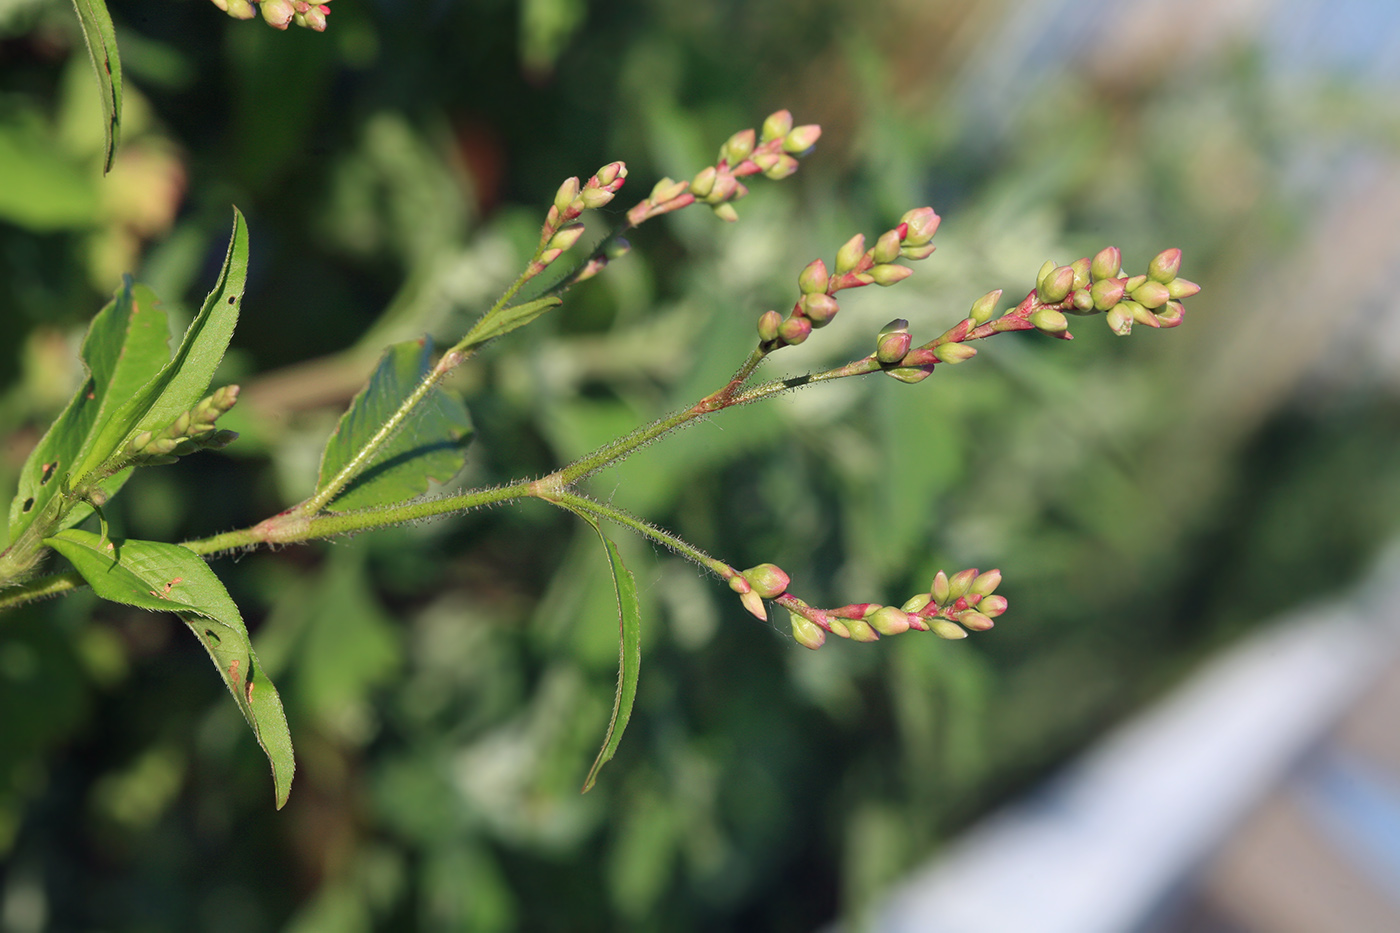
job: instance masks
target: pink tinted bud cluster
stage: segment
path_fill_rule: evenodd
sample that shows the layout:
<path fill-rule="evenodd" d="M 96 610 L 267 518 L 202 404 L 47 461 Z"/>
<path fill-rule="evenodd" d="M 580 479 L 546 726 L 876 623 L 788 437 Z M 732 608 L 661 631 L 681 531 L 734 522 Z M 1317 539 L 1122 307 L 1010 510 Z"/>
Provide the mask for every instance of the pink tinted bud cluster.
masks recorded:
<path fill-rule="evenodd" d="M 325 31 L 330 8 L 326 3 L 309 3 L 304 0 L 261 0 L 255 4 L 249 0 L 212 0 L 215 6 L 235 19 L 246 20 L 260 14 L 266 23 L 282 31 L 293 24 L 319 32 Z"/>
<path fill-rule="evenodd" d="M 790 610 L 793 637 L 799 644 L 815 649 L 824 644 L 827 632 L 855 641 L 877 641 L 879 637 L 897 635 L 909 631 L 928 631 L 946 639 L 966 638 L 968 631 L 985 631 L 993 627 L 995 618 L 1006 612 L 1008 600 L 994 593 L 1002 580 L 999 569 L 980 573 L 974 567 L 949 576 L 939 570 L 928 592 L 917 594 L 898 607 L 875 604 L 856 604 L 828 610 L 816 609 L 788 595 L 779 601 Z"/>
<path fill-rule="evenodd" d="M 935 251 L 931 242 L 941 219 L 930 207 L 908 211 L 897 226 L 885 232 L 867 249 L 864 234 L 856 234 L 838 250 L 833 269 L 829 269 L 822 259 L 812 260 L 798 276 L 799 296 L 786 318 L 779 317 L 780 324 L 774 329 L 773 316 L 779 312 L 769 311 L 761 317 L 758 325 L 760 340 L 768 351 L 805 341 L 813 329 L 824 327 L 833 320 L 840 308 L 834 294 L 844 289 L 874 284 L 890 287 L 912 274 L 912 268 L 895 263 L 897 259 L 924 259 Z M 902 343 L 904 352 L 909 349 L 906 331 L 905 337 L 887 341 L 883 332 L 878 341 L 881 362 L 896 367 L 905 353 L 894 354 Z"/>
<path fill-rule="evenodd" d="M 624 163 L 616 161 L 602 167 L 583 184 L 576 176 L 566 179 L 559 187 L 542 228 L 539 250 L 535 258 L 527 268 L 527 278 L 537 275 L 573 246 L 585 231 L 584 225 L 577 221 L 584 211 L 601 207 L 609 203 L 625 181 L 628 172 Z M 582 277 L 589 277 L 602 268 L 610 257 L 599 256 L 591 260 Z M 626 240 L 619 240 L 624 252 L 626 248 Z"/>
<path fill-rule="evenodd" d="M 1039 272 L 1033 297 L 1037 306 L 1028 310 L 1028 324 L 1044 332 L 1067 337 L 1065 314 L 1089 315 L 1103 312 L 1109 328 L 1122 337 L 1130 333 L 1134 324 L 1155 328 L 1177 327 L 1185 317 L 1181 300 L 1199 293 L 1199 285 L 1178 277 L 1182 251 L 1174 248 L 1161 252 L 1150 262 L 1146 275 L 1123 276 L 1121 250 L 1109 246 L 1090 259 L 1084 257 L 1066 267 L 1047 262 Z"/>

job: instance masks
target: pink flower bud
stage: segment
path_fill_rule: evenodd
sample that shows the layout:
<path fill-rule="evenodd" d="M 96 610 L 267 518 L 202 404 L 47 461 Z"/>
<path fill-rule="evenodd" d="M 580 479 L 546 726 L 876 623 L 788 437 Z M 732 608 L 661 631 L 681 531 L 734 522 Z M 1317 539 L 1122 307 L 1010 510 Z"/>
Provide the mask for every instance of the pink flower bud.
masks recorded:
<path fill-rule="evenodd" d="M 1200 292 L 1200 286 L 1193 282 L 1180 278 L 1176 278 L 1166 284 L 1171 298 L 1177 300 L 1191 297 Z"/>
<path fill-rule="evenodd" d="M 767 117 L 762 126 L 762 140 L 766 142 L 785 137 L 791 131 L 793 124 L 793 118 L 789 110 L 780 110 Z"/>
<path fill-rule="evenodd" d="M 761 597 L 755 591 L 751 591 L 741 594 L 741 601 L 745 609 L 761 621 L 767 621 L 767 613 Z"/>
<path fill-rule="evenodd" d="M 835 316 L 840 308 L 837 300 L 823 293 L 805 295 L 799 300 L 798 305 L 804 315 L 810 320 L 813 327 L 822 327 L 829 323 Z"/>
<path fill-rule="evenodd" d="M 1095 256 L 1091 264 L 1091 276 L 1094 281 L 1099 281 L 1117 278 L 1121 269 L 1121 251 L 1115 247 L 1106 247 Z"/>
<path fill-rule="evenodd" d="M 1131 332 L 1133 321 L 1132 311 L 1123 308 L 1123 302 L 1107 311 L 1104 319 L 1112 332 L 1119 336 L 1126 336 Z"/>
<path fill-rule="evenodd" d="M 828 287 L 829 277 L 826 265 L 821 259 L 816 259 L 807 265 L 799 276 L 798 283 L 801 294 L 806 295 L 824 293 Z"/>
<path fill-rule="evenodd" d="M 769 310 L 760 316 L 757 325 L 759 339 L 764 342 L 769 342 L 777 338 L 783 319 L 781 314 L 775 310 Z"/>
<path fill-rule="evenodd" d="M 959 614 L 958 621 L 969 630 L 976 631 L 987 631 L 994 626 L 993 620 L 977 610 L 970 609 Z"/>
<path fill-rule="evenodd" d="M 904 240 L 904 246 L 923 246 L 931 240 L 937 231 L 941 221 L 940 216 L 930 207 L 921 207 L 906 212 L 901 219 L 901 224 L 907 225 L 907 231 Z"/>
<path fill-rule="evenodd" d="M 610 188 L 614 191 L 621 187 L 621 183 L 627 176 L 627 169 L 625 163 L 621 161 L 615 161 L 609 163 L 598 170 L 594 177 L 598 186 Z"/>
<path fill-rule="evenodd" d="M 1001 583 L 1002 575 L 999 569 L 993 569 L 976 576 L 969 588 L 970 593 L 984 597 L 991 595 Z"/>
<path fill-rule="evenodd" d="M 1116 278 L 1105 278 L 1095 282 L 1090 289 L 1090 295 L 1093 300 L 1095 308 L 1100 311 L 1106 311 L 1113 307 L 1122 299 L 1124 292 L 1124 281 Z"/>
<path fill-rule="evenodd" d="M 881 364 L 890 365 L 900 362 L 909 350 L 912 343 L 912 336 L 906 332 L 895 332 L 886 335 L 878 341 L 876 353 L 876 358 Z"/>
<path fill-rule="evenodd" d="M 762 598 L 773 599 L 785 593 L 790 583 L 790 578 L 782 569 L 770 563 L 763 563 L 743 572 L 743 576 L 748 579 L 754 590 Z"/>
<path fill-rule="evenodd" d="M 779 329 L 779 336 L 787 345 L 798 345 L 805 341 L 810 335 L 813 323 L 805 318 L 790 317 L 782 323 Z"/>
<path fill-rule="evenodd" d="M 810 124 L 796 127 L 785 136 L 783 143 L 783 149 L 788 153 L 795 155 L 801 155 L 811 150 L 821 135 L 821 126 L 814 124 Z"/>
<path fill-rule="evenodd" d="M 798 161 L 791 155 L 783 154 L 778 156 L 775 162 L 769 167 L 764 170 L 765 177 L 771 180 L 781 180 L 795 173 L 798 168 Z"/>
<path fill-rule="evenodd" d="M 568 214 L 574 201 L 578 197 L 580 190 L 580 180 L 576 177 L 570 177 L 563 182 L 557 192 L 553 204 L 560 215 Z"/>
<path fill-rule="evenodd" d="M 1169 301 L 1156 317 L 1162 328 L 1171 328 L 1180 325 L 1184 317 L 1184 309 L 1179 301 Z"/>
<path fill-rule="evenodd" d="M 1149 278 L 1156 282 L 1164 284 L 1171 282 L 1177 276 L 1181 260 L 1181 250 L 1173 248 L 1161 252 L 1149 263 L 1148 272 Z"/>
<path fill-rule="evenodd" d="M 1005 597 L 998 595 L 990 595 L 984 597 L 979 604 L 979 611 L 992 618 L 996 618 L 1005 612 L 1008 606 L 1008 601 Z"/>
<path fill-rule="evenodd" d="M 295 14 L 295 10 L 290 0 L 262 0 L 259 6 L 259 11 L 266 22 L 275 28 L 282 30 L 287 28 Z"/>

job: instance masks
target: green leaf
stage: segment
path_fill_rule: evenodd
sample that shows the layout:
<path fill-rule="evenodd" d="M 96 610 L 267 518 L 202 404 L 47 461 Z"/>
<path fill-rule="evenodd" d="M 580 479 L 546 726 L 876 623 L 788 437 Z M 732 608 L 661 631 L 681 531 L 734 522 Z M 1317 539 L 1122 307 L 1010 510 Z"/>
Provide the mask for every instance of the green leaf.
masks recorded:
<path fill-rule="evenodd" d="M 122 72 L 113 24 L 104 0 L 73 0 L 99 86 L 104 113 L 105 155 L 103 174 L 111 171 L 120 135 L 122 100 Z"/>
<path fill-rule="evenodd" d="M 338 510 L 362 509 L 407 500 L 425 492 L 429 481 L 446 482 L 462 468 L 473 427 L 462 399 L 436 386 L 417 406 L 394 437 L 390 439 L 333 501 Z M 356 396 L 328 441 L 321 462 L 318 489 L 323 489 L 364 447 L 367 442 L 420 384 L 431 366 L 432 344 L 426 338 L 389 346 L 365 388 Z"/>
<path fill-rule="evenodd" d="M 464 341 L 470 347 L 478 346 L 528 324 L 553 308 L 563 304 L 563 299 L 557 296 L 547 296 L 518 305 L 506 307 L 481 319 L 468 334 Z"/>
<path fill-rule="evenodd" d="M 295 768 L 293 749 L 280 697 L 254 653 L 242 618 L 221 582 L 202 558 L 183 546 L 147 541 L 108 542 L 89 532 L 71 528 L 44 541 L 69 560 L 100 598 L 151 610 L 177 613 L 203 644 L 237 702 L 271 764 L 277 808 L 286 804 Z"/>
<path fill-rule="evenodd" d="M 613 710 L 603 745 L 588 774 L 582 788 L 582 793 L 587 793 L 594 785 L 601 768 L 613 757 L 629 721 L 636 694 L 640 663 L 640 604 L 635 580 L 624 564 L 616 545 L 605 535 L 591 517 L 583 516 L 598 532 L 608 554 L 619 610 L 619 672 Z"/>
<path fill-rule="evenodd" d="M 143 430 L 159 430 L 196 404 L 204 394 L 227 348 L 237 321 L 247 273 L 248 237 L 246 224 L 240 212 L 235 207 L 233 230 L 226 257 L 218 280 L 186 332 L 179 348 L 161 371 L 152 379 L 135 391 L 123 406 L 97 427 L 98 434 L 73 471 L 75 481 L 98 468 L 121 449 L 132 435 Z"/>
<path fill-rule="evenodd" d="M 88 376 L 25 462 L 9 517 L 9 535 L 12 542 L 39 516 L 63 485 L 64 479 L 76 479 L 71 470 L 86 450 L 91 448 L 95 433 L 143 385 L 151 380 L 169 360 L 167 319 L 152 291 L 126 277 L 121 288 L 92 321 L 79 353 Z M 64 521 L 66 525 L 76 524 L 92 512 L 89 506 L 76 506 Z M 113 477 L 104 487 L 109 494 L 114 493 L 128 473 Z"/>

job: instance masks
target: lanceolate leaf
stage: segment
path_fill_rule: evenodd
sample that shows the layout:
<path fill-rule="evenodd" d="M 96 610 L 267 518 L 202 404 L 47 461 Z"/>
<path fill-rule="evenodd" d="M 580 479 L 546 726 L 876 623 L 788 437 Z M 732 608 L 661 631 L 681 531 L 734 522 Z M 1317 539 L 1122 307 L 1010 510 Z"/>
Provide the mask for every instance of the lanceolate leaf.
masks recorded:
<path fill-rule="evenodd" d="M 127 439 L 138 431 L 164 428 L 179 415 L 194 406 L 204 394 L 226 350 L 238 318 L 247 272 L 248 234 L 243 216 L 235 208 L 233 230 L 225 261 L 218 280 L 186 332 L 174 356 L 156 376 L 136 391 L 119 410 L 97 427 L 97 435 L 73 471 L 75 480 L 96 469 L 120 449 Z"/>
<path fill-rule="evenodd" d="M 187 624 L 207 650 L 265 752 L 272 767 L 276 804 L 280 809 L 287 801 L 295 767 L 292 745 L 280 697 L 254 654 L 240 613 L 220 581 L 200 556 L 179 545 L 137 540 L 110 543 L 87 531 L 68 529 L 44 541 L 68 559 L 93 589 L 103 599 L 151 610 L 174 612 Z"/>
<path fill-rule="evenodd" d="M 401 428 L 332 503 L 335 510 L 353 510 L 403 501 L 426 492 L 429 480 L 446 482 L 461 469 L 472 430 L 469 414 L 459 397 L 436 387 L 419 404 Z M 393 344 L 386 352 L 365 388 L 356 396 L 327 443 L 321 463 L 318 488 L 323 488 L 362 450 L 369 439 L 419 385 L 431 366 L 432 344 L 426 339 Z"/>
<path fill-rule="evenodd" d="M 9 512 L 9 534 L 11 542 L 32 523 L 62 486 L 84 449 L 90 446 L 95 431 L 142 386 L 151 380 L 169 360 L 167 319 L 154 294 L 145 286 L 133 284 L 128 276 L 111 301 L 92 321 L 79 354 L 89 376 L 31 454 L 21 474 L 18 493 Z M 68 524 L 74 524 L 91 512 L 83 507 L 70 514 Z"/>
<path fill-rule="evenodd" d="M 122 72 L 113 25 L 104 0 L 73 0 L 99 86 L 104 115 L 105 149 L 104 174 L 111 170 L 119 141 L 122 104 Z"/>
<path fill-rule="evenodd" d="M 635 580 L 624 564 L 616 545 L 606 536 L 592 519 L 584 516 L 597 531 L 605 546 L 609 560 L 618 602 L 620 635 L 619 650 L 619 671 L 613 711 L 603 745 L 585 780 L 582 790 L 585 794 L 592 788 L 602 767 L 613 757 L 629 721 L 636 694 L 640 663 L 640 605 Z"/>

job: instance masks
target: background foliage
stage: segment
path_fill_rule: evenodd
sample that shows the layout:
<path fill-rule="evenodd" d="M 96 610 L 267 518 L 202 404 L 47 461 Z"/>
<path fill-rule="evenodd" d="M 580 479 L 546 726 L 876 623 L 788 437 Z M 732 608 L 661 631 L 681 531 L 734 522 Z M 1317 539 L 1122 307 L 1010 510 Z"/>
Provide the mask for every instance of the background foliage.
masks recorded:
<path fill-rule="evenodd" d="M 627 741 L 593 793 L 577 794 L 610 709 L 617 656 L 610 579 L 587 527 L 538 504 L 219 563 L 287 704 L 301 764 L 291 803 L 279 814 L 268 805 L 266 765 L 197 647 L 171 620 L 75 595 L 0 618 L 0 926 L 6 930 L 805 929 L 860 910 L 909 863 L 1184 674 L 1198 657 L 1281 607 L 1344 584 L 1394 528 L 1399 507 L 1394 305 L 1386 284 L 1400 257 L 1397 107 L 1354 34 L 1222 12 L 1185 25 L 1146 2 L 1090 17 L 1089 4 L 904 3 L 509 0 L 338 0 L 325 35 L 233 21 L 202 2 L 120 0 L 112 5 L 126 74 L 124 145 L 106 181 L 94 84 L 71 10 L 55 0 L 10 0 L 0 18 L 0 490 L 73 389 L 76 340 L 125 270 L 151 285 L 182 324 L 219 269 L 231 201 L 248 215 L 253 251 L 241 325 L 219 380 L 243 383 L 235 446 L 136 476 L 109 515 L 123 534 L 172 541 L 253 523 L 309 493 L 322 443 L 386 343 L 427 333 L 452 339 L 513 275 L 560 180 L 621 157 L 637 191 L 710 162 L 719 140 L 782 106 L 826 129 L 819 150 L 787 184 L 757 187 L 732 228 L 690 211 L 640 232 L 634 252 L 536 326 L 506 338 L 456 379 L 478 429 L 465 478 L 475 485 L 539 473 L 720 384 L 748 349 L 757 314 L 786 299 L 804 263 L 927 202 L 944 214 L 939 252 L 894 292 L 850 296 L 837 323 L 781 362 L 794 369 L 847 358 L 893 316 L 932 336 L 990 287 L 1029 290 L 1035 268 L 1118 244 L 1133 268 L 1167 245 L 1186 251 L 1184 274 L 1206 286 L 1183 329 L 1118 341 L 1101 326 L 1079 326 L 1075 343 L 1008 337 L 918 387 L 874 379 L 828 386 L 693 427 L 591 481 L 593 490 L 742 567 L 775 560 L 815 603 L 901 599 L 942 567 L 1001 566 L 1013 610 L 993 632 L 955 644 L 918 636 L 806 652 L 672 556 L 619 540 L 642 591 L 646 669 Z"/>

